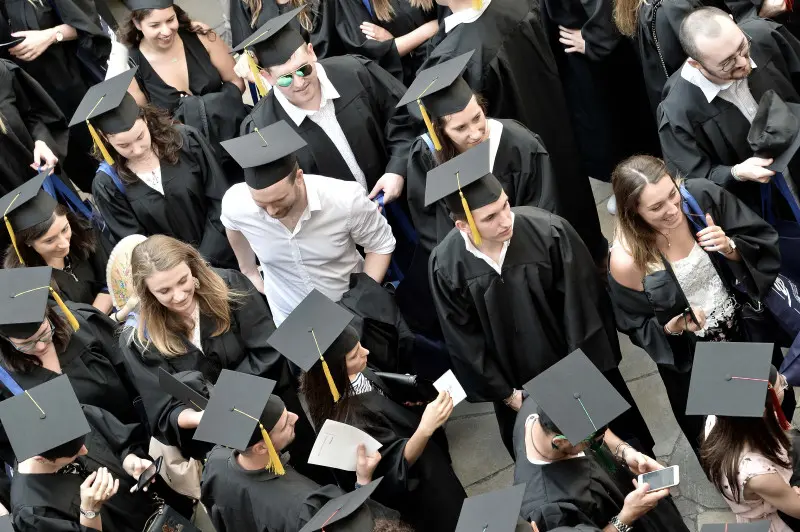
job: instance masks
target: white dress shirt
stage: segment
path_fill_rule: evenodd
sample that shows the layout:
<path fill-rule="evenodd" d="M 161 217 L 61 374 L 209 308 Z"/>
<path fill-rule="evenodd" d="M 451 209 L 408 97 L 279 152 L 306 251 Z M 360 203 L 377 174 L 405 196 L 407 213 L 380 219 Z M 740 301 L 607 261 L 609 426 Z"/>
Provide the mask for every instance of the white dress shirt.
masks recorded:
<path fill-rule="evenodd" d="M 274 90 L 275 97 L 294 123 L 299 126 L 303 121 L 307 117 L 317 124 L 327 135 L 341 155 L 355 179 L 364 189 L 368 191 L 365 175 L 359 166 L 353 151 L 336 117 L 335 106 L 333 100 L 338 99 L 340 95 L 328 78 L 322 65 L 316 63 L 314 64 L 321 87 L 321 96 L 320 107 L 318 111 L 304 110 L 290 103 L 280 90 Z"/>
<path fill-rule="evenodd" d="M 485 11 L 491 2 L 491 0 L 483 0 L 482 7 L 479 11 L 472 8 L 466 9 L 452 14 L 444 18 L 445 33 L 448 33 L 460 24 L 471 23 L 477 20 Z"/>
<path fill-rule="evenodd" d="M 468 235 L 464 231 L 459 231 L 464 240 L 466 249 L 469 252 L 477 258 L 485 262 L 499 274 L 501 274 L 502 267 L 511 239 L 506 240 L 503 244 L 498 262 L 496 262 L 490 257 L 478 249 L 473 243 Z M 515 215 L 513 211 L 511 214 L 513 228 L 515 217 Z"/>
<path fill-rule="evenodd" d="M 310 174 L 304 174 L 308 205 L 293 231 L 289 231 L 280 221 L 272 218 L 254 202 L 245 183 L 236 184 L 227 191 L 222 200 L 221 220 L 225 228 L 241 232 L 246 238 L 261 264 L 264 275 L 264 288 L 277 326 L 315 287 L 335 302 L 349 289 L 349 274 L 363 271 L 364 260 L 356 249 L 356 245 L 361 245 L 366 253 L 389 254 L 394 251 L 395 240 L 390 227 L 373 202 L 368 199 L 358 184 Z"/>
<path fill-rule="evenodd" d="M 736 106 L 748 121 L 752 123 L 758 108 L 758 104 L 750 92 L 748 80 L 745 78 L 723 84 L 717 84 L 709 80 L 695 67 L 691 65 L 686 61 L 681 70 L 681 77 L 701 89 L 708 102 L 712 102 L 717 96 Z M 755 63 L 751 58 L 750 63 L 752 68 L 757 68 Z"/>

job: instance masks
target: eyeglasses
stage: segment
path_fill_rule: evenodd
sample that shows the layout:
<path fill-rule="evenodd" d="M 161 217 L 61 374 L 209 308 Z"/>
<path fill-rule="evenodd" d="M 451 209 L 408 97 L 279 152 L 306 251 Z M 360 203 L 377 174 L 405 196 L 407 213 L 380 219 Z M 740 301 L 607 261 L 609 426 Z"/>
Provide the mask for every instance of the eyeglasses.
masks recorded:
<path fill-rule="evenodd" d="M 746 38 L 745 42 L 736 53 L 735 55 L 727 59 L 718 66 L 721 71 L 726 73 L 731 71 L 735 66 L 739 57 L 746 59 L 749 59 L 750 54 L 752 39 L 748 34 L 744 34 Z"/>
<path fill-rule="evenodd" d="M 52 342 L 55 328 L 52 324 L 48 322 L 50 327 L 48 331 L 42 334 L 34 340 L 27 341 L 22 343 L 17 343 L 9 339 L 10 342 L 14 347 L 17 350 L 24 353 L 30 353 L 35 351 L 36 345 L 41 342 L 41 343 L 48 344 Z"/>
<path fill-rule="evenodd" d="M 292 84 L 294 76 L 302 78 L 309 76 L 313 72 L 313 68 L 311 64 L 305 64 L 297 69 L 296 71 L 281 76 L 277 78 L 276 83 L 277 86 L 284 88 L 288 87 Z"/>

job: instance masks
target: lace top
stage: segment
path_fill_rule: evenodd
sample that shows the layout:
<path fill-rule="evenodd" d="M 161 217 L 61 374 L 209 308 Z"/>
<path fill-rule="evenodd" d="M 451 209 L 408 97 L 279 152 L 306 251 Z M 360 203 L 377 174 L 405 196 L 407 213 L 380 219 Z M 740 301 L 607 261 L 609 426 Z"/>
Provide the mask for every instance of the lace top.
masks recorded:
<path fill-rule="evenodd" d="M 700 337 L 704 337 L 708 330 L 719 327 L 727 322 L 733 317 L 736 303 L 733 297 L 729 294 L 708 255 L 696 242 L 689 255 L 683 259 L 671 263 L 676 277 L 691 306 L 702 308 L 706 316 L 706 326 L 695 334 Z"/>
<path fill-rule="evenodd" d="M 143 182 L 151 188 L 163 195 L 164 195 L 164 191 L 163 187 L 161 171 L 160 166 L 159 167 L 149 172 L 136 173 L 137 177 Z"/>

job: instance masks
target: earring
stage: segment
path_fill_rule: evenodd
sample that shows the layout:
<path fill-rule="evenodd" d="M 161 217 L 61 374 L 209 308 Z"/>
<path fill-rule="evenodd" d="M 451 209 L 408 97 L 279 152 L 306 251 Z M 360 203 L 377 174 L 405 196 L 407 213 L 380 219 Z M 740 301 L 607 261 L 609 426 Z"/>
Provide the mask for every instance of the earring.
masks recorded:
<path fill-rule="evenodd" d="M 200 285 L 200 283 L 198 279 L 196 278 L 194 278 L 194 285 L 195 289 L 199 289 Z"/>

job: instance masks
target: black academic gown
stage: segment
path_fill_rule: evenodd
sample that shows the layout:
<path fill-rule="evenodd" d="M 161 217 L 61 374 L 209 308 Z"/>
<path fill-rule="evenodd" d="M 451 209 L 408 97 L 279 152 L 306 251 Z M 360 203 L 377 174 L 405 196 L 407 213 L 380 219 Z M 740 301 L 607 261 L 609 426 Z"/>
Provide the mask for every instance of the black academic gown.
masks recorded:
<path fill-rule="evenodd" d="M 107 293 L 106 268 L 109 257 L 100 241 L 100 235 L 93 227 L 90 231 L 95 231 L 97 238 L 96 249 L 85 259 L 80 259 L 70 254 L 71 273 L 54 268 L 52 276 L 63 299 L 79 303 L 92 305 L 96 297 L 101 293 Z"/>
<path fill-rule="evenodd" d="M 349 143 L 358 164 L 365 176 L 370 190 L 384 173 L 394 173 L 405 176 L 408 152 L 417 128 L 405 108 L 395 109 L 396 104 L 405 92 L 404 86 L 373 62 L 357 56 L 341 56 L 319 60 L 327 76 L 341 97 L 333 100 L 337 119 Z M 251 133 L 255 127 L 263 128 L 284 119 L 309 144 L 297 152 L 300 168 L 307 173 L 353 181 L 354 177 L 334 144 L 319 125 L 307 118 L 298 126 L 292 121 L 272 92 L 259 102 L 242 124 L 242 134 Z"/>
<path fill-rule="evenodd" d="M 659 134 L 665 159 L 672 174 L 685 176 L 690 179 L 706 178 L 727 189 L 757 212 L 761 212 L 759 183 L 750 181 L 741 182 L 734 179 L 730 171 L 732 166 L 742 162 L 754 155 L 747 141 L 750 123 L 734 105 L 717 96 L 709 103 L 701 89 L 682 78 L 679 69 L 670 78 L 664 90 L 665 97 L 658 109 Z M 750 91 L 757 102 L 767 90 L 772 89 L 785 101 L 800 104 L 800 96 L 792 83 L 792 75 L 800 72 L 800 58 L 797 39 L 787 39 L 779 30 L 779 25 L 763 19 L 751 19 L 741 27 L 752 37 L 751 56 L 756 65 L 748 79 Z M 799 175 L 793 170 L 792 176 Z"/>
<path fill-rule="evenodd" d="M 164 234 L 193 245 L 211 264 L 221 267 L 231 267 L 237 264 L 220 221 L 221 201 L 226 189 L 226 181 L 207 141 L 197 130 L 189 126 L 177 125 L 183 141 L 178 161 L 174 166 L 161 161 L 161 170 L 164 196 L 139 180 L 134 183 L 124 185 L 124 194 L 119 190 L 110 176 L 99 170 L 92 189 L 95 202 L 105 220 L 111 234 L 117 241 L 132 234 L 141 234 L 145 235 Z"/>
<path fill-rule="evenodd" d="M 493 0 L 479 18 L 471 23 L 458 25 L 445 35 L 443 25 L 435 38 L 440 41 L 421 68 L 429 68 L 472 50 L 476 51 L 466 68 L 463 77 L 473 89 L 488 100 L 487 116 L 515 119 L 540 136 L 547 147 L 558 179 L 558 195 L 570 198 L 568 218 L 588 247 L 595 261 L 602 262 L 607 254 L 607 243 L 601 233 L 596 207 L 589 182 L 581 167 L 581 161 L 570 124 L 569 113 L 554 56 L 551 50 L 538 7 L 525 0 Z"/>
<path fill-rule="evenodd" d="M 566 459 L 543 465 L 532 463 L 527 457 L 525 442 L 525 421 L 529 415 L 536 412 L 536 404 L 529 398 L 525 402 L 517 418 L 514 438 L 516 454 L 514 484 L 525 484 L 526 488 L 520 513 L 521 517 L 527 521 L 535 521 L 540 531 L 550 531 L 562 526 L 588 525 L 602 529 L 606 527 L 612 517 L 617 516 L 622 508 L 625 497 L 633 488 L 631 480 L 635 477 L 626 469 L 619 465 L 613 474 L 604 469 L 593 450 L 586 450 L 586 456 Z M 636 529 L 648 532 L 689 532 L 671 497 L 667 497 L 658 502 L 656 507 L 635 522 Z M 612 452 L 605 448 L 606 454 Z"/>
<path fill-rule="evenodd" d="M 466 493 L 452 468 L 444 431 L 438 430 L 430 440 L 414 465 L 409 467 L 403 455 L 406 444 L 419 426 L 420 415 L 394 401 L 389 395 L 389 390 L 376 374 L 368 369 L 362 373 L 373 384 L 373 391 L 361 394 L 352 399 L 352 405 L 347 417 L 341 421 L 365 431 L 381 443 L 381 460 L 373 474 L 374 478 L 383 477 L 382 483 L 373 494 L 373 499 L 400 512 L 404 519 L 419 532 L 436 532 L 455 529 Z M 337 479 L 342 486 L 354 485 L 355 473 L 336 470 Z"/>
<path fill-rule="evenodd" d="M 43 141 L 61 161 L 66 156 L 68 132 L 64 115 L 50 96 L 35 79 L 11 61 L 0 59 L 0 114 L 5 130 L 0 136 L 0 159 L 3 163 L 0 167 L 0 194 L 5 195 L 36 175 L 36 171 L 31 168 L 35 141 Z"/>
<path fill-rule="evenodd" d="M 266 0 L 262 1 L 262 6 L 256 21 L 252 24 L 252 10 L 247 6 L 243 0 L 230 0 L 229 18 L 231 27 L 232 45 L 236 46 L 252 35 L 256 30 L 272 19 L 296 8 L 290 1 L 280 5 L 274 0 Z M 302 33 L 307 42 L 308 40 L 308 33 L 301 25 L 296 16 L 289 24 L 293 28 Z M 319 52 L 315 49 L 315 52 L 319 58 Z"/>
<path fill-rule="evenodd" d="M 1 0 L 0 5 L 0 15 L 8 20 L 11 31 L 36 30 L 48 29 L 64 23 L 74 27 L 79 34 L 76 40 L 53 44 L 36 59 L 29 62 L 14 59 L 6 50 L 2 52 L 4 58 L 13 60 L 37 81 L 56 103 L 65 117 L 71 117 L 90 86 L 100 81 L 92 76 L 83 65 L 93 63 L 99 71 L 104 73 L 111 48 L 110 37 L 103 32 L 93 1 L 89 0 L 50 0 L 39 2 L 29 2 L 25 0 Z M 77 128 L 70 132 L 68 154 L 62 165 L 69 176 L 83 191 L 89 191 L 96 163 L 89 153 L 92 145 L 92 140 L 86 128 Z"/>

